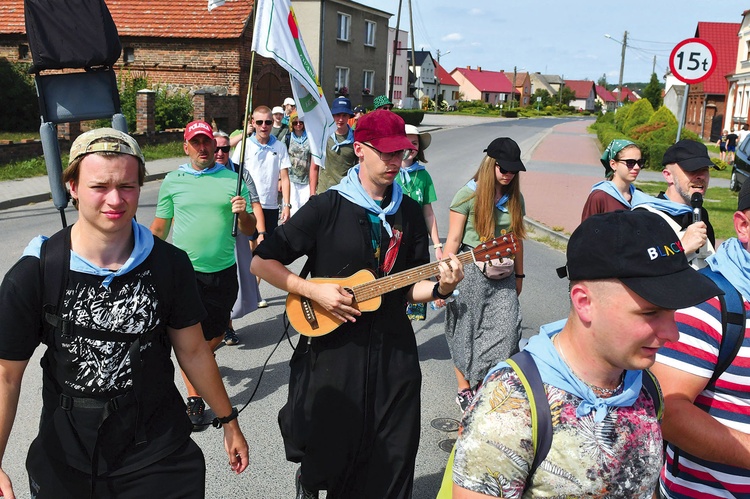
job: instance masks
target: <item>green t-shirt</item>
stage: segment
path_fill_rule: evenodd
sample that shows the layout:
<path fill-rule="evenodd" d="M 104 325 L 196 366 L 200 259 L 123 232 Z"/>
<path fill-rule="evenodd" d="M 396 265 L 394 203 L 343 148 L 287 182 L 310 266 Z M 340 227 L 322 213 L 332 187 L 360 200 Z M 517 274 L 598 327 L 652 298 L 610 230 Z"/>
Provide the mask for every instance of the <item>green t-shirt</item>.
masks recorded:
<path fill-rule="evenodd" d="M 325 167 L 320 169 L 316 193 L 321 194 L 331 187 L 338 184 L 347 173 L 349 169 L 359 163 L 352 144 L 342 145 L 337 152 L 333 150 L 334 141 L 332 137 L 329 137 L 327 143 Z M 337 135 L 339 141 L 346 139 L 346 136 Z"/>
<path fill-rule="evenodd" d="M 233 220 L 230 200 L 236 194 L 237 174 L 226 169 L 222 169 L 212 174 L 196 176 L 179 170 L 171 172 L 166 176 L 161 186 L 155 217 L 166 219 L 173 219 L 173 245 L 187 252 L 195 270 L 204 273 L 211 273 L 226 269 L 235 263 L 235 240 L 231 235 Z M 248 202 L 247 211 L 251 210 L 247 188 L 243 183 L 241 194 Z"/>
<path fill-rule="evenodd" d="M 472 247 L 473 248 L 483 242 L 474 227 L 474 206 L 475 198 L 471 196 L 475 193 L 469 187 L 463 186 L 456 194 L 452 200 L 450 210 L 465 215 L 467 219 L 462 240 L 462 243 Z M 512 221 L 510 212 L 503 212 L 495 207 L 494 212 L 496 223 L 494 237 L 498 237 L 502 234 L 502 230 L 510 231 L 512 229 L 511 224 Z M 522 194 L 521 197 L 522 216 L 525 216 L 525 204 Z"/>
<path fill-rule="evenodd" d="M 431 204 L 437 200 L 436 192 L 430 174 L 425 170 L 419 170 L 409 174 L 410 178 L 408 185 L 405 185 L 402 180 L 402 175 L 400 172 L 396 177 L 396 181 L 402 188 L 405 195 L 416 201 L 422 207 L 427 204 Z"/>

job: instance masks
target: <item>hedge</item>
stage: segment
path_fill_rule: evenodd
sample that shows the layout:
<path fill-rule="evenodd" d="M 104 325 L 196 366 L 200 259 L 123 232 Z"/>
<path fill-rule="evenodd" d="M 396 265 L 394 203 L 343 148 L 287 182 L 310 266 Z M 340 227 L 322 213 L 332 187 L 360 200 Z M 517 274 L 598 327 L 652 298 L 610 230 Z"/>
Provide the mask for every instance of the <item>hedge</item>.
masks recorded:
<path fill-rule="evenodd" d="M 418 110 L 412 110 L 398 109 L 394 108 L 392 111 L 403 118 L 406 124 L 410 124 L 414 126 L 418 126 L 423 121 L 424 115 L 424 111 Z"/>

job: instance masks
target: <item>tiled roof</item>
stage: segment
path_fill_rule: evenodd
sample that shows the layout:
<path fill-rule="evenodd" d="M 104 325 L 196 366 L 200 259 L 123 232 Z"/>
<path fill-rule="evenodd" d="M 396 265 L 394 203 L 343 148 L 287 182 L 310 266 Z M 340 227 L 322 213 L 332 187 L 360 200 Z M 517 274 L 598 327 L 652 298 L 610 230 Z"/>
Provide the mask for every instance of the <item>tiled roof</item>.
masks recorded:
<path fill-rule="evenodd" d="M 502 72 L 463 68 L 456 68 L 450 73 L 458 72 L 462 74 L 466 79 L 480 91 L 485 92 L 508 93 L 514 93 L 513 87 L 506 74 Z"/>
<path fill-rule="evenodd" d="M 142 0 L 106 0 L 106 4 L 115 22 L 120 36 L 136 36 L 166 38 L 203 38 L 216 39 L 238 38 L 242 33 L 246 22 L 252 11 L 252 0 L 226 0 L 226 4 L 208 13 L 206 0 L 166 0 L 149 2 Z M 25 34 L 23 0 L 2 0 L 0 7 L 0 34 Z"/>
<path fill-rule="evenodd" d="M 447 71 L 441 65 L 437 65 L 436 74 L 439 80 L 441 85 L 447 85 L 460 86 Z"/>
<path fill-rule="evenodd" d="M 573 90 L 577 99 L 588 99 L 591 91 L 595 84 L 593 81 L 587 80 L 565 80 L 565 86 Z"/>
<path fill-rule="evenodd" d="M 612 93 L 611 93 L 602 86 L 596 85 L 595 87 L 597 95 L 605 102 L 616 102 L 617 100 Z"/>
<path fill-rule="evenodd" d="M 736 67 L 739 40 L 738 35 L 741 23 L 699 22 L 696 31 L 695 36 L 709 42 L 716 52 L 717 58 L 716 68 L 710 77 L 703 82 L 704 93 L 709 94 L 726 95 L 728 88 L 728 84 L 726 80 L 727 75 L 733 73 Z"/>
<path fill-rule="evenodd" d="M 632 90 L 625 86 L 621 89 L 624 97 L 623 101 L 635 102 L 641 98 Z M 618 89 L 614 89 L 611 93 L 615 99 L 615 100 L 619 100 L 618 97 L 619 92 Z"/>
<path fill-rule="evenodd" d="M 414 51 L 415 64 L 420 67 L 428 57 L 432 58 L 430 51 Z M 407 60 L 410 65 L 411 63 L 412 51 L 408 49 L 407 54 Z M 435 64 L 437 64 L 436 62 L 435 60 Z"/>

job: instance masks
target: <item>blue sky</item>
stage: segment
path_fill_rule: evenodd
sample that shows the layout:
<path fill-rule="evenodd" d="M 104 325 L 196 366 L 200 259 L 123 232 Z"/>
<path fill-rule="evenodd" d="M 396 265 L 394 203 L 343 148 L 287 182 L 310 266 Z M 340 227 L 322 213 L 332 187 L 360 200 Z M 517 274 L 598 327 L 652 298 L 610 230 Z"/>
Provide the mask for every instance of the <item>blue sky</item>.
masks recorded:
<path fill-rule="evenodd" d="M 597 79 L 606 73 L 608 83 L 618 83 L 623 33 L 628 30 L 628 48 L 625 60 L 624 81 L 648 81 L 652 72 L 653 56 L 656 55 L 656 73 L 661 79 L 669 66 L 668 59 L 670 52 L 679 41 L 693 37 L 698 22 L 742 22 L 742 11 L 750 8 L 750 4 L 739 0 L 706 1 L 688 0 L 633 0 L 626 2 L 611 2 L 607 0 L 556 0 L 509 2 L 498 0 L 411 0 L 414 13 L 414 32 L 416 47 L 429 49 L 435 57 L 438 49 L 442 52 L 441 63 L 449 71 L 458 66 L 478 66 L 490 70 L 521 70 L 562 75 L 569 79 Z M 392 13 L 391 26 L 395 26 L 398 0 L 355 0 L 361 3 Z M 403 0 L 401 28 L 409 31 L 408 0 Z M 604 38 L 609 33 L 613 39 Z"/>

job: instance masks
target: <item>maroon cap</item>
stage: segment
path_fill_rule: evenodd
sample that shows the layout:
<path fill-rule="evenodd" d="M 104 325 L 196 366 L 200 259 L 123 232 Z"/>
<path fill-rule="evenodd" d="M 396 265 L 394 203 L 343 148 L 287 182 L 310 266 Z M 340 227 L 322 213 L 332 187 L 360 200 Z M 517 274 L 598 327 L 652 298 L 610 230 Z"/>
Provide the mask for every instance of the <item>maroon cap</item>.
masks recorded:
<path fill-rule="evenodd" d="M 408 149 L 413 150 L 418 150 L 406 136 L 404 120 L 399 116 L 391 111 L 383 110 L 378 110 L 363 115 L 359 120 L 354 131 L 354 140 L 358 142 L 367 142 L 377 149 L 382 152 L 391 152 Z"/>
<path fill-rule="evenodd" d="M 187 142 L 197 135 L 202 134 L 207 136 L 213 140 L 213 130 L 210 124 L 204 121 L 198 120 L 189 123 L 186 127 L 184 133 L 184 138 Z"/>

